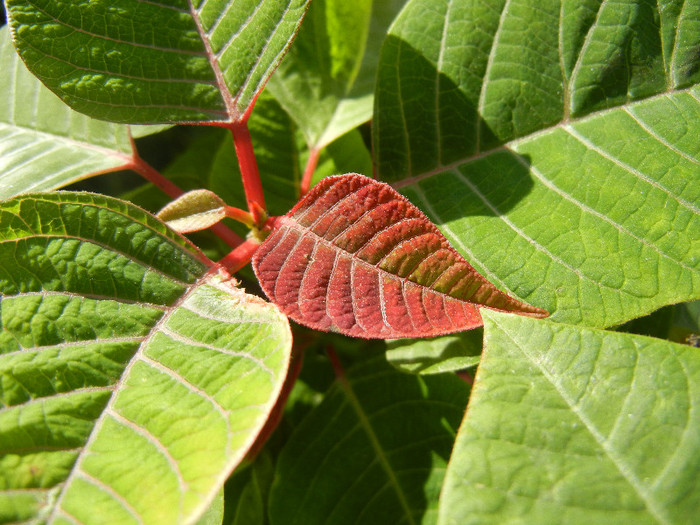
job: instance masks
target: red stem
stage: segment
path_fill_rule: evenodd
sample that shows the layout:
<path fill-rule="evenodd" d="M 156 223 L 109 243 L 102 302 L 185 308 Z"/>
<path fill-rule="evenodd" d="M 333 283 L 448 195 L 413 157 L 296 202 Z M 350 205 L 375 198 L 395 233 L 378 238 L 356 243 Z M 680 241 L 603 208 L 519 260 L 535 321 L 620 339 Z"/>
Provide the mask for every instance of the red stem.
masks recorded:
<path fill-rule="evenodd" d="M 218 223 L 210 227 L 211 231 L 228 245 L 234 248 L 241 245 L 245 242 L 241 237 L 229 228 L 223 223 Z"/>
<path fill-rule="evenodd" d="M 222 258 L 219 262 L 229 273 L 234 274 L 246 265 L 251 260 L 252 256 L 259 246 L 259 242 L 255 240 L 249 239 L 233 249 L 229 254 Z"/>
<path fill-rule="evenodd" d="M 334 349 L 330 344 L 326 349 L 326 353 L 337 378 L 342 381 L 345 381 L 345 375 L 344 370 L 336 353 Z"/>
<path fill-rule="evenodd" d="M 310 148 L 309 154 L 300 185 L 300 197 L 302 197 L 309 191 L 311 184 L 314 172 L 317 166 L 321 150 L 316 148 Z"/>
<path fill-rule="evenodd" d="M 160 189 L 166 194 L 173 199 L 178 197 L 185 192 L 154 168 L 147 163 L 140 157 L 132 140 L 132 160 L 122 168 L 132 170 L 139 174 Z M 235 247 L 243 243 L 243 239 L 223 224 L 219 223 L 211 227 L 211 231 L 230 246 Z"/>
<path fill-rule="evenodd" d="M 185 193 L 178 186 L 164 176 L 154 168 L 144 161 L 138 154 L 134 146 L 132 161 L 128 168 L 136 172 L 152 183 L 170 197 L 174 199 Z"/>
<path fill-rule="evenodd" d="M 242 180 L 249 210 L 257 226 L 260 227 L 264 224 L 266 213 L 266 208 L 263 190 L 254 153 L 250 134 L 247 125 L 246 121 L 237 121 L 232 123 L 228 126 L 232 133 L 236 153 L 240 168 Z"/>

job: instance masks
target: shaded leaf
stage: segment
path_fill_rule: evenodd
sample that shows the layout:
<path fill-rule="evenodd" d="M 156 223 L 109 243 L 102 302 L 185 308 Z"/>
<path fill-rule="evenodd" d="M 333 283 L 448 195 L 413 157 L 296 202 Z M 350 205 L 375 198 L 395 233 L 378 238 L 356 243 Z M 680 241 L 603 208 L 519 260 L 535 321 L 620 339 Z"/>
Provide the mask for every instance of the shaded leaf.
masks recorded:
<path fill-rule="evenodd" d="M 268 451 L 264 450 L 256 457 L 254 462 L 241 470 L 237 470 L 225 484 L 225 510 L 224 525 L 264 525 L 268 524 L 267 513 L 268 497 L 274 474 L 274 465 L 271 455 Z"/>
<path fill-rule="evenodd" d="M 486 341 L 483 360 L 478 370 L 468 411 L 458 434 L 441 497 L 440 524 L 503 523 L 515 520 L 530 523 L 667 523 L 694 523 L 700 501 L 700 410 L 700 354 L 697 349 L 647 337 L 588 329 L 484 311 Z"/>
<path fill-rule="evenodd" d="M 541 317 L 547 315 L 545 311 L 522 303 L 500 292 L 477 273 L 451 246 L 423 214 L 389 186 L 357 174 L 325 178 L 286 215 L 277 219 L 274 230 L 253 256 L 253 268 L 266 295 L 294 320 L 313 328 L 367 338 L 421 337 L 465 330 L 482 325 L 478 307 L 483 306 Z"/>
<path fill-rule="evenodd" d="M 3 202 L 0 211 L 0 377 L 2 381 L 0 419 L 0 522 L 41 519 L 98 523 L 107 515 L 116 522 L 171 523 L 192 522 L 210 506 L 226 477 L 253 444 L 277 398 L 285 378 L 291 346 L 290 326 L 277 308 L 236 288 L 231 280 L 206 266 L 188 242 L 142 210 L 112 198 L 79 193 L 31 194 Z"/>
<path fill-rule="evenodd" d="M 267 86 L 304 134 L 308 146 L 313 149 L 321 149 L 342 135 L 371 119 L 374 88 L 380 47 L 390 24 L 406 0 L 346 2 L 342 0 L 317 0 L 312 2 L 294 44 Z"/>
<path fill-rule="evenodd" d="M 677 0 L 656 5 L 644 1 L 563 3 L 452 0 L 438 4 L 430 0 L 411 0 L 396 21 L 383 47 L 377 88 L 373 135 L 378 177 L 390 182 L 430 216 L 449 240 L 493 284 L 551 312 L 554 320 L 598 326 L 616 325 L 671 304 L 699 298 L 700 210 L 700 109 L 700 54 L 688 51 L 700 47 L 699 4 Z"/>
<path fill-rule="evenodd" d="M 0 102 L 0 198 L 7 198 L 24 192 L 55 189 L 102 172 L 124 168 L 131 162 L 132 151 L 127 127 L 94 120 L 71 110 L 27 71 L 11 44 L 7 27 L 0 27 L 0 92 L 4 94 Z"/>
<path fill-rule="evenodd" d="M 370 24 L 371 0 L 348 2 L 341 0 L 315 0 L 311 5 L 294 45 L 271 79 L 269 88 L 276 98 L 294 120 L 304 134 L 309 147 L 320 149 L 338 137 L 370 118 L 372 105 L 371 90 L 351 96 L 351 91 L 362 60 Z"/>
<path fill-rule="evenodd" d="M 94 1 L 86 4 L 72 0 L 7 0 L 8 16 L 16 47 L 31 71 L 73 108 L 94 117 L 117 122 L 146 124 L 150 123 L 236 121 L 244 117 L 291 41 L 304 13 L 308 0 L 266 0 L 234 5 L 233 0 L 180 0 L 166 4 L 128 0 L 113 2 Z"/>
<path fill-rule="evenodd" d="M 475 366 L 479 363 L 482 349 L 483 331 L 479 329 L 471 330 L 471 331 L 431 338 L 415 339 L 400 339 L 387 342 L 386 358 L 388 362 L 398 369 L 405 372 L 425 374 L 433 374 L 466 369 Z"/>
<path fill-rule="evenodd" d="M 208 228 L 222 220 L 226 215 L 226 204 L 218 195 L 208 190 L 200 189 L 190 191 L 182 195 L 161 209 L 156 216 L 174 230 L 181 233 L 196 231 Z"/>
<path fill-rule="evenodd" d="M 389 367 L 380 356 L 354 367 L 334 385 L 321 404 L 311 412 L 293 434 L 280 455 L 270 498 L 270 520 L 273 525 L 362 523 L 367 524 L 408 523 L 435 523 L 437 499 L 457 426 L 467 401 L 469 387 L 453 375 L 422 377 L 400 373 Z"/>

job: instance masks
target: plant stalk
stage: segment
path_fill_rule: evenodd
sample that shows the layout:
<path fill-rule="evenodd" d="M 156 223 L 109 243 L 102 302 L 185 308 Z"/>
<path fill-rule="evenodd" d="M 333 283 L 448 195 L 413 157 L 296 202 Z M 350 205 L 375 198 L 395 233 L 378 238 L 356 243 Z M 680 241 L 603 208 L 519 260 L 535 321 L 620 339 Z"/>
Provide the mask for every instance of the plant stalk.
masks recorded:
<path fill-rule="evenodd" d="M 309 154 L 300 185 L 300 197 L 302 197 L 309 191 L 315 170 L 317 166 L 321 150 L 317 148 L 312 148 L 309 150 Z"/>
<path fill-rule="evenodd" d="M 253 149 L 250 133 L 246 122 L 242 121 L 237 121 L 230 124 L 229 128 L 232 132 L 235 150 L 239 164 L 245 193 L 249 211 L 252 216 L 256 226 L 262 227 L 266 219 L 266 208 L 263 190 L 255 156 Z"/>
<path fill-rule="evenodd" d="M 254 253 L 258 248 L 260 244 L 257 240 L 252 239 L 248 239 L 235 248 L 218 262 L 231 274 L 238 272 L 242 268 L 249 263 Z"/>

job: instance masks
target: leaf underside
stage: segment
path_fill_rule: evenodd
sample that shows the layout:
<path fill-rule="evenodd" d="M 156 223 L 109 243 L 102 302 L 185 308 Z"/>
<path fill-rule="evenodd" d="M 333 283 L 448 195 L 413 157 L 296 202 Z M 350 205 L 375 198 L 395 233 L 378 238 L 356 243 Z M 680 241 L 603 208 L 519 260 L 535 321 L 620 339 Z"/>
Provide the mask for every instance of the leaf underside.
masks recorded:
<path fill-rule="evenodd" d="M 324 179 L 285 216 L 279 218 L 273 231 L 253 257 L 253 267 L 263 289 L 270 299 L 295 321 L 313 328 L 367 338 L 395 338 L 431 336 L 461 331 L 481 326 L 480 306 L 538 317 L 547 316 L 545 311 L 521 302 L 499 291 L 474 270 L 448 242 L 424 214 L 389 186 L 358 174 L 348 174 Z"/>

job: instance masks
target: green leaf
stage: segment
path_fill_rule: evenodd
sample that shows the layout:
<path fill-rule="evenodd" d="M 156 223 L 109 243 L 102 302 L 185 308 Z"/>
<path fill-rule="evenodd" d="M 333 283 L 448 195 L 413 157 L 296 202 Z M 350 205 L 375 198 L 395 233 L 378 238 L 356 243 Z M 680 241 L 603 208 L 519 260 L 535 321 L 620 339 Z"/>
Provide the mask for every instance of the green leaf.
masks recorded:
<path fill-rule="evenodd" d="M 224 512 L 224 494 L 222 488 L 216 495 L 212 503 L 196 522 L 196 525 L 221 525 L 223 520 Z"/>
<path fill-rule="evenodd" d="M 274 473 L 274 465 L 271 455 L 267 450 L 263 450 L 256 458 L 254 462 L 241 470 L 237 470 L 225 484 L 226 510 L 224 521 L 225 525 L 267 525 L 267 507 L 269 491 L 272 484 Z"/>
<path fill-rule="evenodd" d="M 485 333 L 485 352 L 476 377 L 469 408 L 457 438 L 441 496 L 439 524 L 534 523 L 676 524 L 693 522 L 700 504 L 700 410 L 700 354 L 697 349 L 647 337 L 581 328 L 484 311 Z"/>
<path fill-rule="evenodd" d="M 406 0 L 363 1 L 350 3 L 339 0 L 317 0 L 312 3 L 295 43 L 268 84 L 270 90 L 304 134 L 308 148 L 319 150 L 371 118 L 374 99 L 373 94 L 379 58 L 379 50 L 389 26 Z"/>
<path fill-rule="evenodd" d="M 491 282 L 525 301 L 547 309 L 555 320 L 601 327 L 619 324 L 668 304 L 696 299 L 700 296 L 700 240 L 696 233 L 700 228 L 700 118 L 700 55 L 688 51 L 700 46 L 700 32 L 693 29 L 700 14 L 699 4 L 677 0 L 659 7 L 637 0 L 581 6 L 528 0 L 518 3 L 457 0 L 437 4 L 429 0 L 412 0 L 394 23 L 383 48 L 377 89 L 373 136 L 379 178 L 390 181 L 428 215 L 456 248 Z"/>
<path fill-rule="evenodd" d="M 73 108 L 96 118 L 118 122 L 147 124 L 152 123 L 234 121 L 243 119 L 290 43 L 305 11 L 308 0 L 267 0 L 234 4 L 233 0 L 177 0 L 165 4 L 132 0 L 79 2 L 72 0 L 7 0 L 8 16 L 16 47 L 31 71 Z"/>
<path fill-rule="evenodd" d="M 31 194 L 3 202 L 0 210 L 0 376 L 3 387 L 0 393 L 0 522 L 36 519 L 96 523 L 108 514 L 115 522 L 165 523 L 192 522 L 208 508 L 229 473 L 241 461 L 267 419 L 285 380 L 291 346 L 291 335 L 287 321 L 275 307 L 235 287 L 233 281 L 206 266 L 188 242 L 139 208 L 111 198 L 79 193 Z"/>
<path fill-rule="evenodd" d="M 24 192 L 55 189 L 98 173 L 123 168 L 130 163 L 132 151 L 127 127 L 94 120 L 71 110 L 29 73 L 10 43 L 9 32 L 6 27 L 1 27 L 0 34 L 0 90 L 3 95 L 0 105 L 0 198 L 7 198 Z"/>
<path fill-rule="evenodd" d="M 369 30 L 372 0 L 349 2 L 342 0 L 315 0 L 311 5 L 307 16 L 294 45 L 269 83 L 270 90 L 301 129 L 310 148 L 319 149 L 370 118 L 372 103 L 371 89 L 361 93 L 353 93 L 352 88 L 362 60 Z"/>
<path fill-rule="evenodd" d="M 360 364 L 341 377 L 322 402 L 297 428 L 280 455 L 270 498 L 270 520 L 273 525 L 360 523 L 434 523 L 438 495 L 454 437 L 454 431 L 463 413 L 468 393 L 467 385 L 452 375 L 421 377 L 398 373 L 379 357 Z"/>
<path fill-rule="evenodd" d="M 465 369 L 475 366 L 479 363 L 482 347 L 483 332 L 480 328 L 468 331 L 439 337 L 415 339 L 400 339 L 388 341 L 386 356 L 388 362 L 401 371 L 412 373 L 433 374 Z"/>

